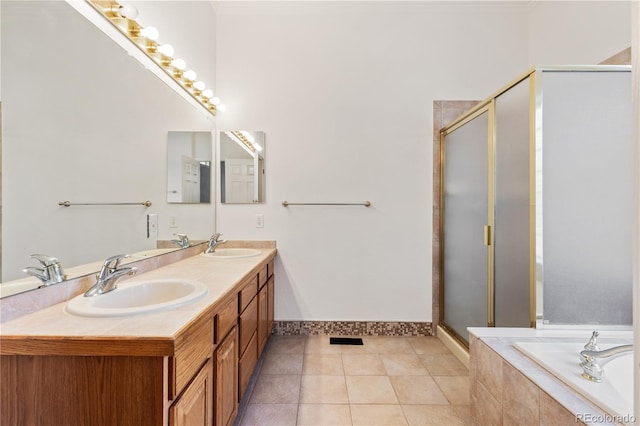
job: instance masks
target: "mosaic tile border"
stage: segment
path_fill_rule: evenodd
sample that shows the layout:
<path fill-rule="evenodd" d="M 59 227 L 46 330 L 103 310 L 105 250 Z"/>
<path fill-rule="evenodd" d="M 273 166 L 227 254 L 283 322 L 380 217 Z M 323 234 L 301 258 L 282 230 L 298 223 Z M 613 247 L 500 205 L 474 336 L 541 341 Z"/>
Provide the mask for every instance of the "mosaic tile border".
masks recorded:
<path fill-rule="evenodd" d="M 273 334 L 280 335 L 345 335 L 400 336 L 433 336 L 432 322 L 384 322 L 362 321 L 274 321 Z"/>

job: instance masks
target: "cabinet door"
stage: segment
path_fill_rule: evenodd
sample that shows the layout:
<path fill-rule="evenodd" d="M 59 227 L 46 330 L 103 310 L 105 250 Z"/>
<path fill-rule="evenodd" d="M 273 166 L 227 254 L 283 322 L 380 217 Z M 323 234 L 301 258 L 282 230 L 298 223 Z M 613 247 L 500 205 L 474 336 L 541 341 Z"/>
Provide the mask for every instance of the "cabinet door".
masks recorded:
<path fill-rule="evenodd" d="M 267 296 L 268 300 L 267 305 L 267 311 L 268 325 L 267 334 L 270 334 L 273 328 L 274 318 L 274 295 L 275 297 L 274 290 L 275 292 L 274 285 L 274 278 L 275 277 L 271 276 L 267 284 L 268 290 Z"/>
<path fill-rule="evenodd" d="M 192 382 L 185 390 L 176 402 L 170 407 L 170 425 L 175 426 L 212 426 L 212 421 L 213 417 L 212 408 L 213 397 L 212 393 L 213 387 L 213 373 L 212 360 L 210 360 L 205 364 Z"/>
<path fill-rule="evenodd" d="M 238 342 L 237 327 L 234 327 L 223 342 L 218 347 L 215 354 L 215 426 L 226 426 L 232 424 L 235 418 L 237 410 L 238 378 Z"/>
<path fill-rule="evenodd" d="M 267 341 L 268 333 L 268 285 L 263 286 L 258 295 L 258 357 L 259 357 Z"/>
<path fill-rule="evenodd" d="M 239 334 L 240 349 L 239 354 L 242 356 L 257 329 L 258 319 L 258 304 L 257 297 L 254 297 L 242 314 L 240 315 L 239 326 L 240 327 Z"/>

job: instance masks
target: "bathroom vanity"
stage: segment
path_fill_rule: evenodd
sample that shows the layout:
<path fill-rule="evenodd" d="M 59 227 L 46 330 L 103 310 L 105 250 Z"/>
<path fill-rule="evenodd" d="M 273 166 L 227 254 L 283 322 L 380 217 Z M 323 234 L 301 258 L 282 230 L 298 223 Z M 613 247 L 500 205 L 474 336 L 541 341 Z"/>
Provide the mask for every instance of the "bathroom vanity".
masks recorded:
<path fill-rule="evenodd" d="M 77 424 L 106 425 L 231 425 L 236 417 L 237 408 L 272 328 L 274 307 L 274 268 L 275 248 L 260 248 L 258 255 L 236 259 L 214 259 L 199 255 L 147 272 L 122 283 L 168 278 L 199 281 L 207 286 L 207 294 L 187 305 L 168 310 L 133 316 L 102 318 L 74 316 L 64 311 L 66 302 L 52 306 L 3 324 L 0 340 L 1 406 L 0 423 L 9 425 L 32 424 L 46 425 Z"/>

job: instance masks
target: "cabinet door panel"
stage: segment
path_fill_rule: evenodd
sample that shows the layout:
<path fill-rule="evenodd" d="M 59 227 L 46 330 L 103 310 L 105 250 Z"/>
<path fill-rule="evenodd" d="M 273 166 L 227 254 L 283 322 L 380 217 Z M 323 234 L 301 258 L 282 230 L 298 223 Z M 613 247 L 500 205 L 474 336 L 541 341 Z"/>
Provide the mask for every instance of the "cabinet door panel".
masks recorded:
<path fill-rule="evenodd" d="M 257 298 L 254 298 L 249 305 L 241 315 L 239 323 L 240 323 L 239 338 L 240 346 L 240 350 L 239 354 L 242 355 L 245 351 L 253 335 L 257 331 L 258 317 L 258 303 Z"/>
<path fill-rule="evenodd" d="M 213 377 L 212 360 L 209 360 L 197 375 L 193 381 L 175 403 L 170 407 L 170 425 L 175 426 L 212 426 L 212 406 L 213 398 L 212 394 L 213 384 Z"/>
<path fill-rule="evenodd" d="M 234 327 L 223 342 L 218 348 L 215 353 L 215 426 L 226 426 L 233 423 L 237 409 L 238 377 L 238 369 L 237 346 L 238 342 L 237 333 L 237 327 Z"/>
<path fill-rule="evenodd" d="M 260 291 L 258 295 L 258 357 L 259 357 L 267 341 L 268 333 L 268 286 L 264 286 Z"/>

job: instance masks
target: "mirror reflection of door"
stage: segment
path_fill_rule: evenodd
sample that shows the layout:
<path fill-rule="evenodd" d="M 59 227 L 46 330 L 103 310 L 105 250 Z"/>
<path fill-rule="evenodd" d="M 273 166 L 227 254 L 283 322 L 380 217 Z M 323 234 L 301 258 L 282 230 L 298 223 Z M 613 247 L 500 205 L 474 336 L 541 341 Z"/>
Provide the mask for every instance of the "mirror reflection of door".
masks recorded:
<path fill-rule="evenodd" d="M 230 203 L 253 203 L 255 199 L 254 194 L 254 163 L 252 159 L 225 159 L 225 202 Z"/>
<path fill-rule="evenodd" d="M 181 202 L 192 203 L 200 203 L 200 162 L 189 157 L 182 156 L 182 191 Z"/>
<path fill-rule="evenodd" d="M 170 131 L 168 135 L 167 152 L 167 180 L 168 184 L 167 191 L 167 202 L 172 203 L 211 203 L 211 167 L 213 144 L 211 132 L 192 132 Z"/>
<path fill-rule="evenodd" d="M 263 203 L 265 199 L 265 182 L 264 178 L 265 156 L 265 134 L 261 131 L 232 130 L 220 132 L 219 156 L 221 204 L 231 204 Z"/>

